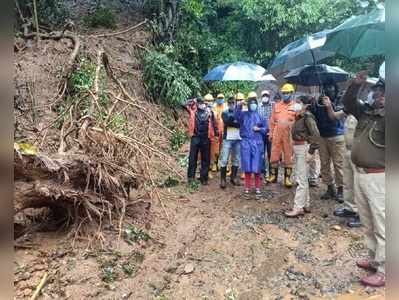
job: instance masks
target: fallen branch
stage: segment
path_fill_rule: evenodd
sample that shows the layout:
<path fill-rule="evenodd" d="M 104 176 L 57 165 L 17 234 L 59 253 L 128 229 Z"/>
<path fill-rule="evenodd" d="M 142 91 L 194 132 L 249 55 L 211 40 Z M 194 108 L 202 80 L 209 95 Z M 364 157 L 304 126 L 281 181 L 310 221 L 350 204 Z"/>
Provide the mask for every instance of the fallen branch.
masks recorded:
<path fill-rule="evenodd" d="M 124 30 L 118 32 L 108 33 L 103 34 L 91 35 L 91 37 L 109 37 L 118 35 L 126 33 L 136 29 L 147 23 L 148 21 L 146 18 L 145 20 L 135 25 Z"/>
<path fill-rule="evenodd" d="M 40 293 L 42 288 L 43 288 L 47 281 L 48 275 L 48 273 L 46 272 L 41 280 L 34 293 L 30 299 L 31 300 L 33 300 L 37 299 Z"/>

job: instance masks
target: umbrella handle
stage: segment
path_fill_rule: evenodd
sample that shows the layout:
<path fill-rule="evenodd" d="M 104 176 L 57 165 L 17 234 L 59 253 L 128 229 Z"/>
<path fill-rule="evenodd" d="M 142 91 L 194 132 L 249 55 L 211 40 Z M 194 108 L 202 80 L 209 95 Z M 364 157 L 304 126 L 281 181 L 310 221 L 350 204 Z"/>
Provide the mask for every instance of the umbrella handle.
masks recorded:
<path fill-rule="evenodd" d="M 316 65 L 316 61 L 315 56 L 313 50 L 314 49 L 310 49 L 311 55 L 312 55 L 313 63 L 314 67 Z M 319 86 L 320 86 L 322 85 L 319 73 L 317 72 L 316 71 L 318 82 L 319 80 Z"/>

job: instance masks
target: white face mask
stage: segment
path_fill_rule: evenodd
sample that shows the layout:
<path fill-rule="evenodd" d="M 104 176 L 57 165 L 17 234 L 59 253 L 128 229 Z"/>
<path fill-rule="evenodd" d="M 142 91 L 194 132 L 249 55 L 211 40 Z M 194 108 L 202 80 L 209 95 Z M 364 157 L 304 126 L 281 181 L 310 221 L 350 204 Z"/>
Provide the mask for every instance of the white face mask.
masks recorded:
<path fill-rule="evenodd" d="M 370 105 L 373 105 L 375 101 L 374 96 L 374 92 L 370 91 L 368 94 L 366 102 L 367 103 Z"/>
<path fill-rule="evenodd" d="M 297 112 L 301 111 L 303 107 L 301 103 L 294 103 L 293 106 L 293 111 Z"/>
<path fill-rule="evenodd" d="M 202 103 L 198 105 L 198 108 L 201 110 L 205 110 L 207 106 L 205 103 Z"/>
<path fill-rule="evenodd" d="M 268 96 L 264 96 L 263 98 L 262 96 L 262 102 L 264 103 L 268 103 L 270 99 Z"/>

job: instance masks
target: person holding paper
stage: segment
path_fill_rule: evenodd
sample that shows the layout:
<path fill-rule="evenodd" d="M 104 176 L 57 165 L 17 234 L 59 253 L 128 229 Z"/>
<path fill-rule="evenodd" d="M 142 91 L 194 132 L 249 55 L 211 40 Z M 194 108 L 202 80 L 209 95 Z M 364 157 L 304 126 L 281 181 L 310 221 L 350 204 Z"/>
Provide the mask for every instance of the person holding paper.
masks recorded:
<path fill-rule="evenodd" d="M 232 185 L 237 186 L 241 185 L 238 178 L 237 180 L 237 175 L 239 167 L 240 159 L 240 142 L 241 138 L 239 132 L 240 126 L 234 115 L 235 111 L 236 105 L 234 97 L 230 97 L 228 100 L 228 106 L 227 110 L 223 111 L 222 116 L 223 124 L 224 124 L 222 148 L 219 162 L 220 172 L 221 173 L 220 186 L 223 190 L 226 188 L 227 165 L 231 155 L 231 161 L 232 167 L 230 181 Z"/>

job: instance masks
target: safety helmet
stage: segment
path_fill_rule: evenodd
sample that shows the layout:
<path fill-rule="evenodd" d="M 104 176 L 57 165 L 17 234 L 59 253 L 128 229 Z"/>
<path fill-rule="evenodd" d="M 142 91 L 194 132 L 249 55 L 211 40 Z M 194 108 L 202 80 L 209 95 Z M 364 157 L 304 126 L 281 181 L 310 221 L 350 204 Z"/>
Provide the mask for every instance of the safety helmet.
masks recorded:
<path fill-rule="evenodd" d="M 208 95 L 207 93 L 204 97 L 204 100 L 208 102 L 214 101 L 214 99 L 212 95 L 208 93 Z"/>
<path fill-rule="evenodd" d="M 283 93 L 293 93 L 295 90 L 294 86 L 291 84 L 287 83 L 283 85 L 280 90 Z"/>
<path fill-rule="evenodd" d="M 248 94 L 248 99 L 253 98 L 257 98 L 257 96 L 256 92 L 253 91 Z"/>
<path fill-rule="evenodd" d="M 244 98 L 244 94 L 240 93 L 237 93 L 236 96 L 236 101 L 239 101 L 244 100 L 245 96 Z"/>
<path fill-rule="evenodd" d="M 222 97 L 224 99 L 225 98 L 224 94 L 220 93 L 217 95 L 217 98 L 221 99 Z"/>
<path fill-rule="evenodd" d="M 268 90 L 264 90 L 261 92 L 261 96 L 267 95 L 270 96 L 270 92 Z"/>

